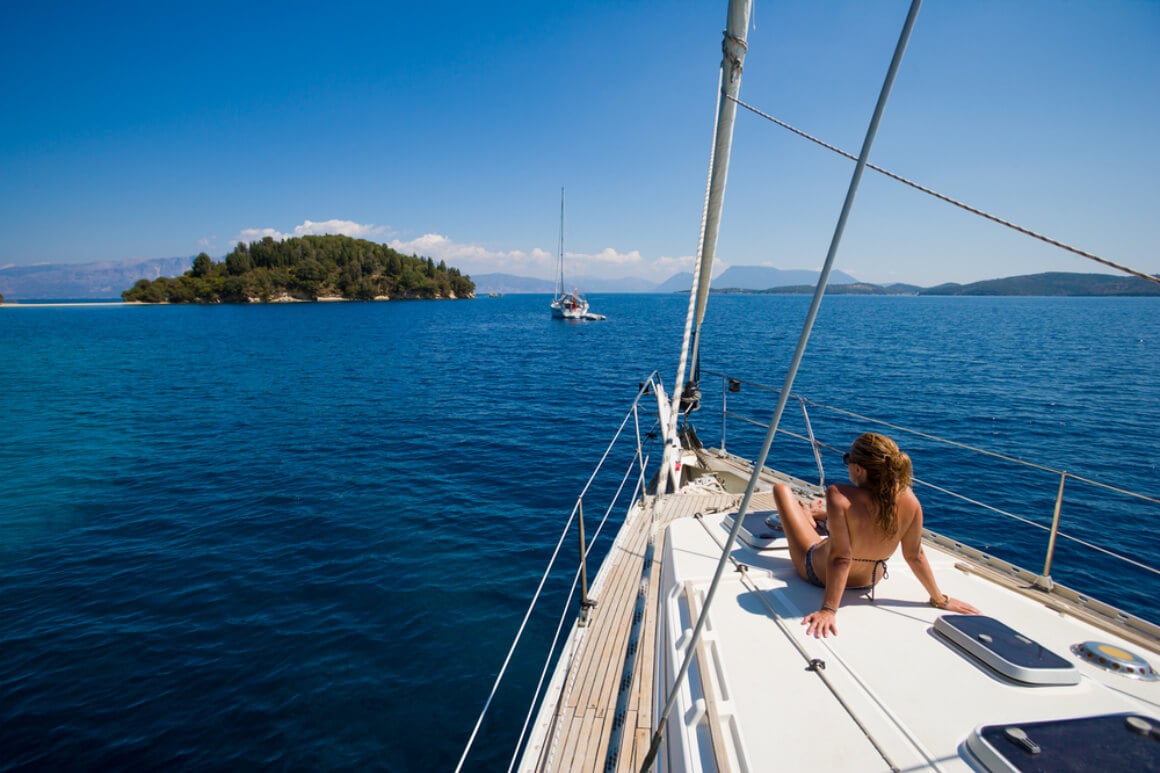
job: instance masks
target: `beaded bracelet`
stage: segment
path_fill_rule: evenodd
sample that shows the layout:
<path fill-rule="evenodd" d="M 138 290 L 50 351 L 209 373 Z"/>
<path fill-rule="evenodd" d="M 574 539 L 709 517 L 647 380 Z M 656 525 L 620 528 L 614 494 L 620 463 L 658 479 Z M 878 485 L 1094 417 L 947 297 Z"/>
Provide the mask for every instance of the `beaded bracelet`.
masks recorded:
<path fill-rule="evenodd" d="M 944 593 L 941 600 L 936 600 L 933 596 L 929 600 L 929 604 L 933 607 L 940 609 L 946 609 L 949 604 L 949 595 Z"/>

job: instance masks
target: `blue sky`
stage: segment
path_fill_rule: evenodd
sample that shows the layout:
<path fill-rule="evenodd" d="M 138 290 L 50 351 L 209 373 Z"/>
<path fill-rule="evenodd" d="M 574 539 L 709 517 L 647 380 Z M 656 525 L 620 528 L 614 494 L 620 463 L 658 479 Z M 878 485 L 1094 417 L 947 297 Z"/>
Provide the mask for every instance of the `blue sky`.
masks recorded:
<path fill-rule="evenodd" d="M 473 275 L 496 271 L 547 278 L 553 275 L 561 185 L 569 190 L 566 238 L 570 275 L 663 279 L 690 266 L 697 246 L 726 3 L 701 0 L 510 2 L 189 3 L 6 3 L 0 11 L 0 81 L 8 108 L 0 125 L 0 266 L 227 253 L 238 239 L 320 232 L 345 232 L 444 260 Z M 1155 274 L 1160 264 L 1160 1 L 927 0 L 870 160 L 964 201 L 1112 260 Z M 905 0 L 786 2 L 758 0 L 741 98 L 842 148 L 857 151 L 908 5 Z M 865 179 L 836 267 L 866 281 L 962 282 L 1050 270 L 1087 272 L 1105 269 L 971 217 L 873 174 Z M 816 268 L 822 263 L 853 165 L 741 110 L 719 249 L 720 264 Z"/>

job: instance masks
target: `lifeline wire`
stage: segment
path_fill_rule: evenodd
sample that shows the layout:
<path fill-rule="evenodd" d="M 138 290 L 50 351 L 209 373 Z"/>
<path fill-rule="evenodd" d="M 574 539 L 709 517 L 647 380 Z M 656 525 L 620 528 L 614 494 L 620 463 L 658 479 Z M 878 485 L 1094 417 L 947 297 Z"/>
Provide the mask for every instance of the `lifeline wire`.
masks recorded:
<path fill-rule="evenodd" d="M 1082 483 L 1154 504 L 1160 504 L 1160 499 L 1072 473 L 916 430 L 795 395 L 791 395 L 791 399 L 798 399 L 802 405 L 808 427 L 809 419 L 804 406 L 809 405 L 880 426 L 921 437 L 945 445 L 951 446 L 1043 472 L 1060 475 Z M 913 483 L 938 491 L 943 494 L 999 515 L 1016 520 L 1044 531 L 1051 531 L 1050 527 L 1030 519 L 993 506 L 916 477 Z M 1057 535 L 1062 538 L 1117 559 L 1153 574 L 1160 575 L 1160 570 L 1147 565 L 1138 560 L 1073 536 L 1060 530 Z M 750 424 L 768 429 L 768 424 L 741 414 L 727 411 L 724 413 Z M 814 445 L 815 441 L 803 435 L 779 428 L 778 432 Z M 748 386 L 775 393 L 781 391 L 755 382 L 744 381 Z M 713 371 L 704 371 L 708 374 L 728 378 L 723 374 Z M 829 450 L 841 450 L 825 445 Z"/>
<path fill-rule="evenodd" d="M 591 486 L 594 478 L 600 471 L 624 429 L 630 417 L 634 415 L 638 403 L 644 392 L 642 387 L 637 394 L 632 407 L 623 420 L 613 438 L 584 487 L 561 534 L 515 636 L 455 769 L 458 773 L 463 767 L 480 730 L 484 719 L 493 701 L 506 672 L 516 648 L 521 640 L 533 611 L 537 604 L 569 530 L 576 517 L 580 501 Z M 657 375 L 655 371 L 649 378 L 649 383 Z"/>

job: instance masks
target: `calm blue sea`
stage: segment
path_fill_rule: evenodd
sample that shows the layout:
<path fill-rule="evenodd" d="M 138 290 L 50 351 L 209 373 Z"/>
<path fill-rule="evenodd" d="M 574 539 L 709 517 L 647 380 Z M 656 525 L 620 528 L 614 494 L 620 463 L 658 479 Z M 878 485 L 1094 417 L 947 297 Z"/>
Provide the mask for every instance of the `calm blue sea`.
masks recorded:
<path fill-rule="evenodd" d="M 0 308 L 0 482 L 0 770 L 450 770 L 456 763 L 572 504 L 642 381 L 654 367 L 672 385 L 687 300 L 679 296 L 608 295 L 590 299 L 606 322 L 574 324 L 548 319 L 547 296 L 512 296 L 472 301 L 189 307 Z M 1155 496 L 1160 418 L 1160 306 L 1155 299 L 936 298 L 833 298 L 824 305 L 795 391 L 818 401 Z M 780 386 L 809 300 L 802 296 L 713 296 L 702 367 Z M 1049 523 L 1058 475 L 1033 475 L 995 459 L 969 459 L 898 434 L 923 480 L 969 492 L 997 489 L 1002 506 L 1036 523 Z M 1156 506 L 1069 482 L 1063 529 L 1152 566 L 1160 564 Z M 1046 537 L 921 489 L 929 525 L 1039 570 Z M 1103 558 L 1080 566 L 1065 545 L 1052 575 L 1156 621 L 1157 576 Z M 468 766 L 472 770 L 504 769 L 540 665 L 528 647 L 488 715 Z M 813 428 L 840 447 L 868 425 L 811 407 Z M 730 450 L 754 455 L 762 432 L 731 419 L 725 426 Z M 771 461 L 818 476 L 799 446 L 778 438 Z M 771 395 L 745 388 L 735 404 L 767 420 L 775 404 Z M 722 422 L 707 418 L 697 425 L 705 444 L 718 444 Z M 531 645 L 543 645 L 551 631 L 548 622 L 532 627 Z M 784 426 L 802 430 L 801 410 L 791 403 Z M 720 402 L 720 386 L 705 377 L 705 402 Z"/>

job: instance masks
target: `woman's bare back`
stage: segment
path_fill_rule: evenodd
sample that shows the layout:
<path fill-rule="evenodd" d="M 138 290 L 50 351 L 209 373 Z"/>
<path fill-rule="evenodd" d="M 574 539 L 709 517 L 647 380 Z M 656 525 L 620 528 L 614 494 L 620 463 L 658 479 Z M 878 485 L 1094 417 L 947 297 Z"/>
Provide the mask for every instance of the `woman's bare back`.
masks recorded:
<path fill-rule="evenodd" d="M 832 523 L 832 528 L 841 528 L 840 523 L 846 526 L 853 562 L 847 582 L 848 587 L 868 586 L 882 578 L 881 562 L 893 555 L 903 535 L 912 525 L 920 510 L 918 500 L 909 488 L 899 492 L 895 500 L 897 530 L 892 534 L 886 534 L 876 519 L 877 507 L 866 490 L 854 485 L 836 484 L 827 489 L 827 511 L 831 514 L 840 511 L 841 518 L 828 518 Z M 814 551 L 814 566 L 820 577 L 829 558 L 832 540 L 827 540 Z"/>

